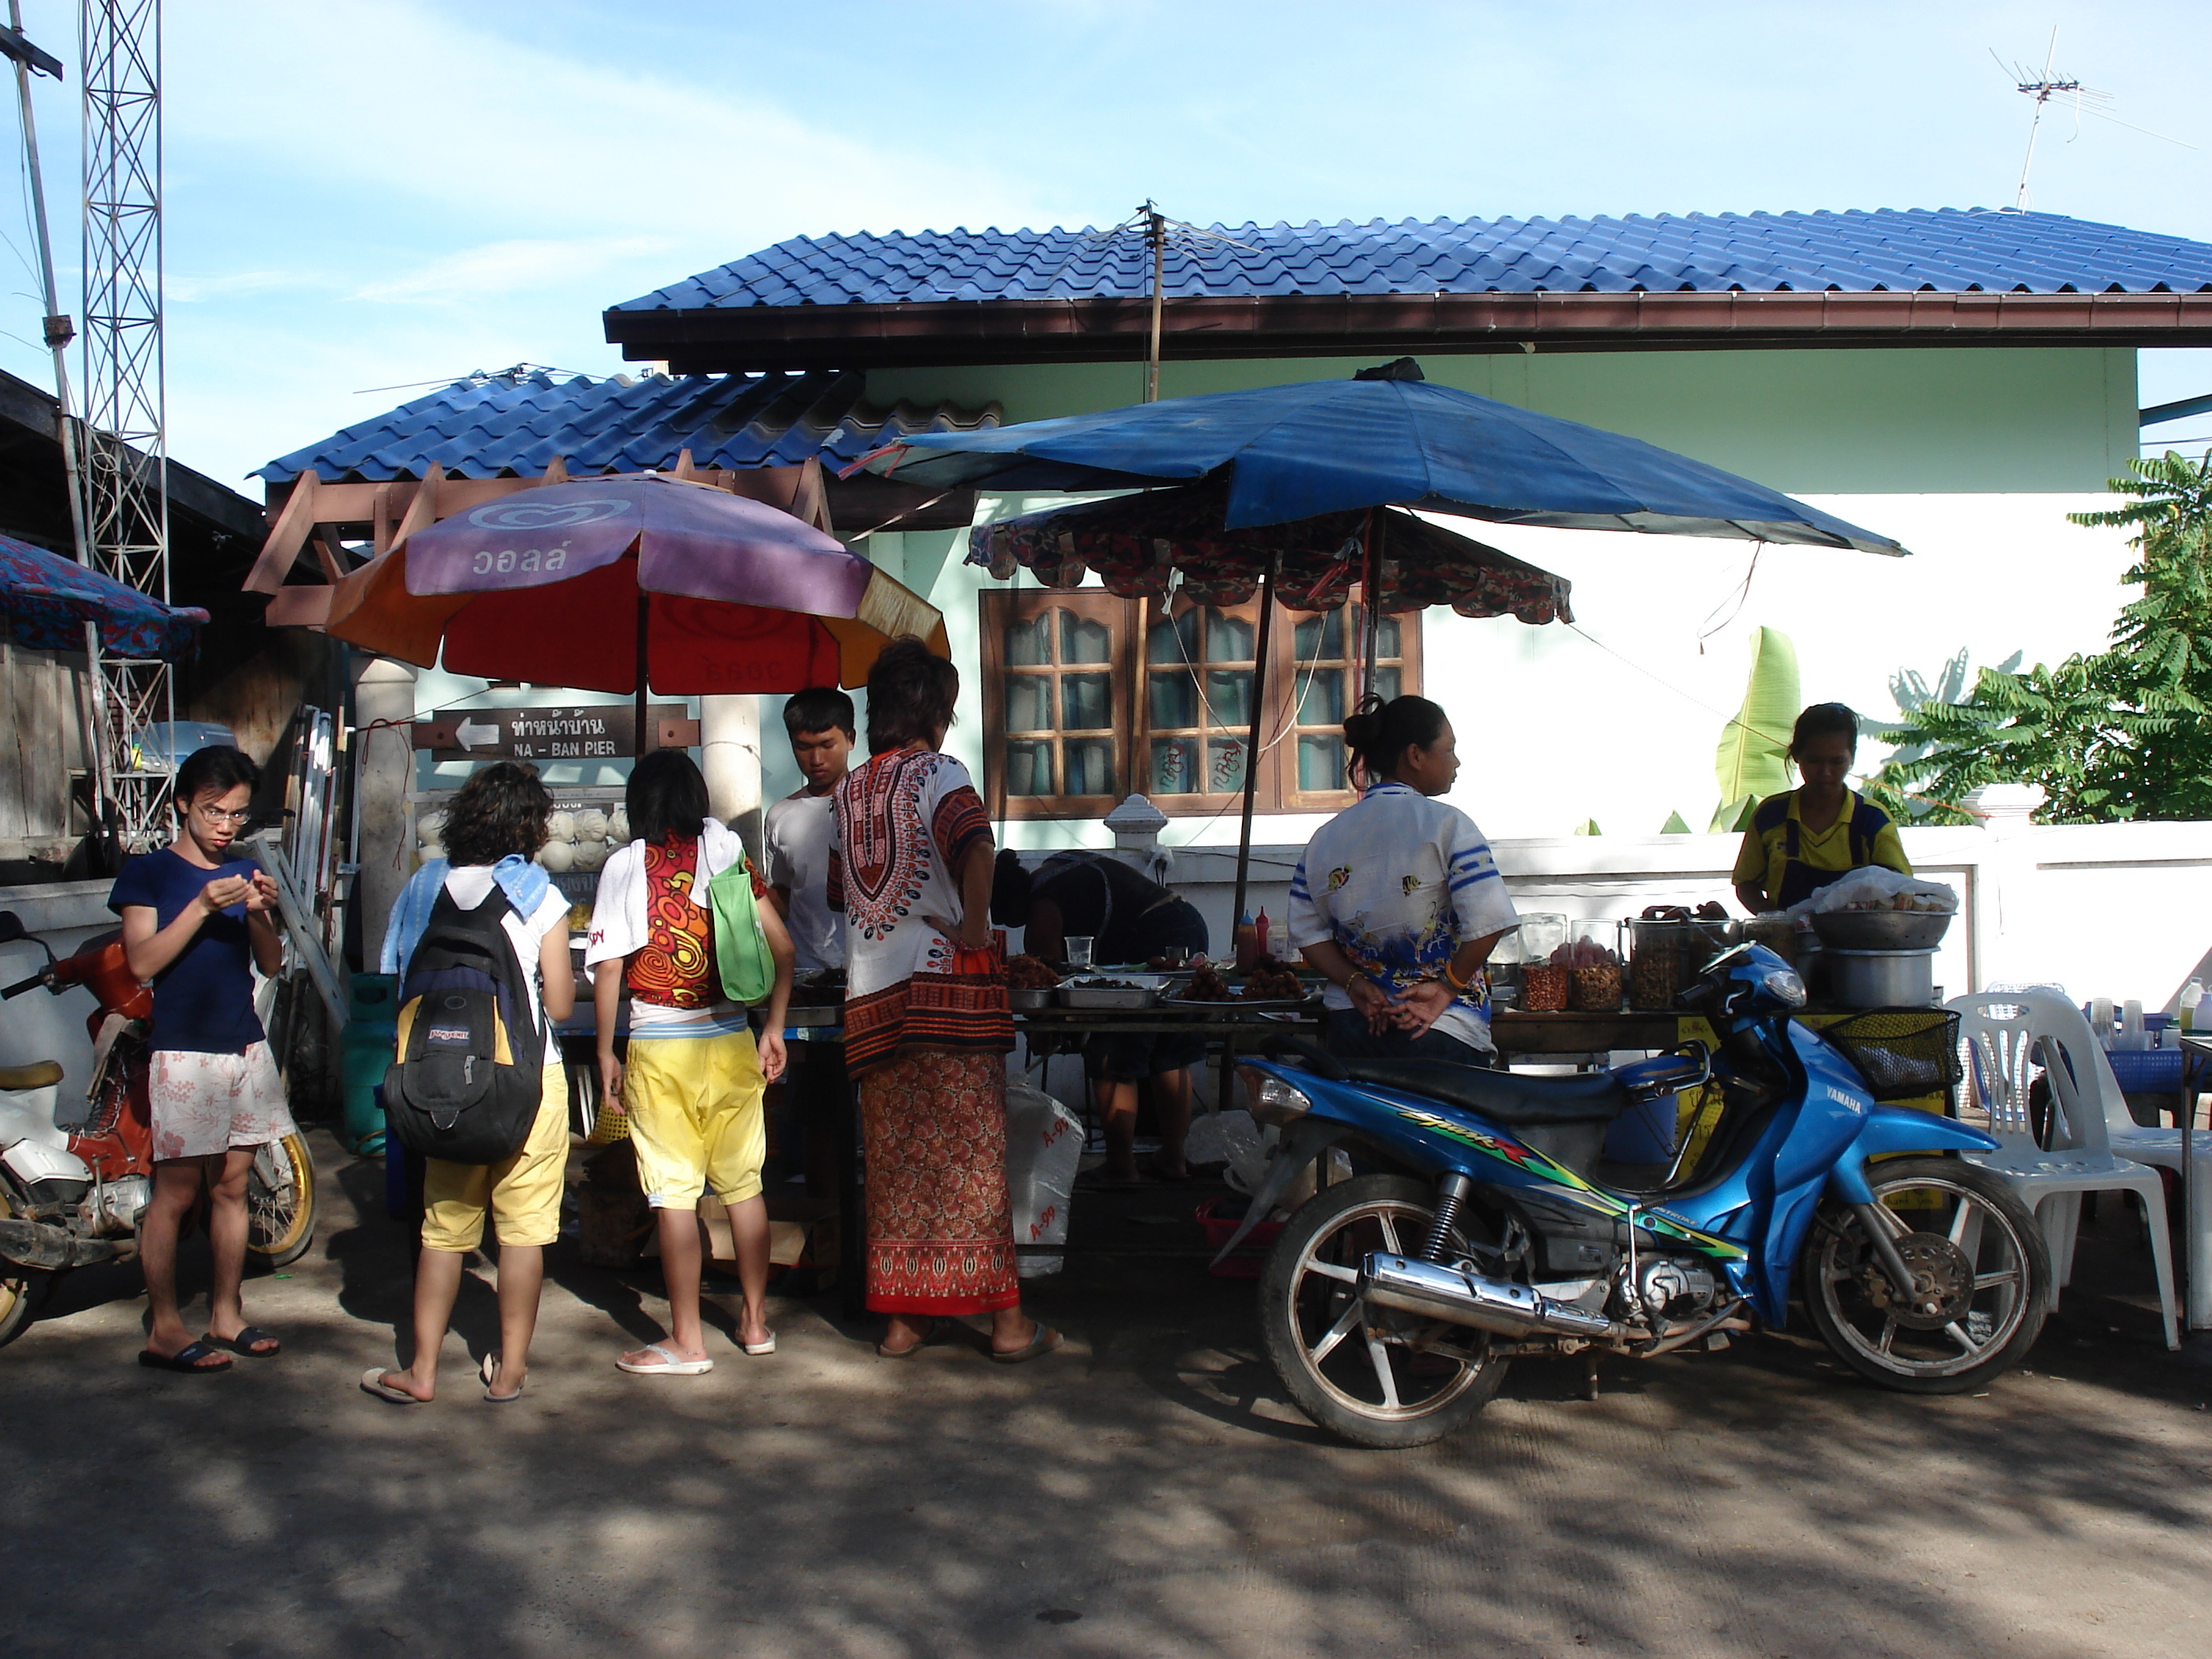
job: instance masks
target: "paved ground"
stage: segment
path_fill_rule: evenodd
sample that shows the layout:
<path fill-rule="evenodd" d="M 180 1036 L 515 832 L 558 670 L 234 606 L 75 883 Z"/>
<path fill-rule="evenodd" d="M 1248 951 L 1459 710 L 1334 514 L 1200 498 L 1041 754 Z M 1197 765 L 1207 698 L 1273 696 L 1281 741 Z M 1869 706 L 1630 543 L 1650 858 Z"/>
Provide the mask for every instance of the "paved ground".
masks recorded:
<path fill-rule="evenodd" d="M 80 1272 L 0 1361 L 0 1654 L 692 1656 L 1223 1655 L 1739 1656 L 2201 1656 L 2212 1646 L 2212 1370 L 2201 1356 L 2167 1357 L 2134 1292 L 2148 1273 L 2120 1223 L 2090 1242 L 2064 1313 L 2023 1372 L 1978 1399 L 1907 1400 L 1858 1385 L 1801 1340 L 1755 1338 L 1728 1354 L 1608 1364 L 1600 1401 L 1575 1398 L 1576 1370 L 1523 1364 L 1470 1431 L 1416 1453 L 1365 1454 L 1323 1440 L 1280 1399 L 1257 1352 L 1249 1291 L 1173 1263 L 1078 1266 L 1034 1301 L 1075 1339 L 1063 1356 L 1013 1369 L 948 1347 L 893 1364 L 819 1304 L 780 1303 L 781 1353 L 753 1362 L 726 1348 L 704 1380 L 630 1379 L 611 1365 L 619 1345 L 657 1332 L 649 1282 L 562 1267 L 549 1290 L 532 1393 L 519 1407 L 492 1408 L 461 1382 L 430 1408 L 390 1408 L 355 1390 L 362 1367 L 390 1358 L 408 1295 L 405 1254 L 368 1166 L 345 1166 L 318 1136 L 331 1184 L 317 1249 L 288 1276 L 250 1284 L 250 1313 L 285 1335 L 287 1355 L 210 1379 L 170 1378 L 131 1366 L 143 1305 L 130 1269 Z M 465 1293 L 459 1324 L 475 1353 L 493 1331 L 489 1291 Z"/>

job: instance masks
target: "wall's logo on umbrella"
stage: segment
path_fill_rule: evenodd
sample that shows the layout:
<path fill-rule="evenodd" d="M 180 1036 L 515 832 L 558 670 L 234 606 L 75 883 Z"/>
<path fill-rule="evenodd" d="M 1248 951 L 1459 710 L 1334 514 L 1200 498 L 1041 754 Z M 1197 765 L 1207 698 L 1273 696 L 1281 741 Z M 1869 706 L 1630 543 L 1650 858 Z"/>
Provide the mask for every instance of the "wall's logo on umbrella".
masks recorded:
<path fill-rule="evenodd" d="M 509 497 L 475 509 L 467 515 L 470 523 L 481 528 L 496 531 L 531 531 L 566 528 L 601 522 L 636 512 L 633 505 L 626 501 L 606 498 L 573 499 L 557 503 L 537 503 Z"/>

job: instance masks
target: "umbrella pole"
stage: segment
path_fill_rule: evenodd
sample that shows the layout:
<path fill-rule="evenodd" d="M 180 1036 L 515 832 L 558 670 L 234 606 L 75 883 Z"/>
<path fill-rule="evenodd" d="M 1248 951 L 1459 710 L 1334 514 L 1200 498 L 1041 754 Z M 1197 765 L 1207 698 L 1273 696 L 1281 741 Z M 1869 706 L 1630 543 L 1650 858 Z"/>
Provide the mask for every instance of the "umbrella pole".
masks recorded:
<path fill-rule="evenodd" d="M 1360 672 L 1355 703 L 1374 691 L 1379 635 L 1379 611 L 1377 603 L 1380 585 L 1381 538 L 1385 520 L 1379 522 L 1374 508 L 1366 512 L 1363 537 L 1363 571 L 1360 620 Z"/>
<path fill-rule="evenodd" d="M 635 755 L 641 757 L 653 747 L 647 726 L 649 688 L 648 662 L 649 599 L 645 591 L 639 591 L 637 606 L 635 662 L 636 669 L 636 685 L 635 697 Z"/>
<path fill-rule="evenodd" d="M 1273 618 L 1275 605 L 1275 581 L 1279 556 L 1271 559 L 1262 578 L 1245 772 L 1235 887 L 1231 921 L 1232 934 L 1245 914 L 1249 862 Z"/>

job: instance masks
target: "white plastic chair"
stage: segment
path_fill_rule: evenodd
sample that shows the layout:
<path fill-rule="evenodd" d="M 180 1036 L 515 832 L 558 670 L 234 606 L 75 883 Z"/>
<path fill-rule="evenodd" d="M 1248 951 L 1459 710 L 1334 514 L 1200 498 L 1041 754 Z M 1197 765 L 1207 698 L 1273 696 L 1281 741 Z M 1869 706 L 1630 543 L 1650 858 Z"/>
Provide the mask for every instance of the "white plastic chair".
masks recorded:
<path fill-rule="evenodd" d="M 2079 1010 L 2063 996 L 2040 990 L 2004 990 L 1954 999 L 1947 1006 L 1961 1016 L 1960 1035 L 1971 1097 L 1988 1114 L 1988 1131 L 2003 1147 L 1995 1154 L 1967 1153 L 1968 1159 L 2005 1179 L 2036 1216 L 2046 1239 L 2057 1286 L 2069 1284 L 2082 1194 L 2103 1191 L 2130 1192 L 2143 1209 L 2168 1347 L 2178 1350 L 2180 1341 L 2163 1183 L 2157 1170 L 2114 1153 L 2107 1102 L 2124 1103 L 2108 1064 Z M 2051 1091 L 2050 1148 L 2038 1145 L 2029 1109 L 2029 1087 L 2039 1071 L 2048 1079 Z"/>

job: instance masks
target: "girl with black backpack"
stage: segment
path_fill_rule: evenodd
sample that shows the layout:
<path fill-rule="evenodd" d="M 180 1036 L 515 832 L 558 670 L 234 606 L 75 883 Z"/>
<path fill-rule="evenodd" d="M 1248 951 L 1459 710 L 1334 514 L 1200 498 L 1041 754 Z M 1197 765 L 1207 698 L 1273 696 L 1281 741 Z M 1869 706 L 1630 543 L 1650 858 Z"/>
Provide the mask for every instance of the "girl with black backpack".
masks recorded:
<path fill-rule="evenodd" d="M 424 1186 L 425 1212 L 415 1287 L 413 1362 L 403 1371 L 372 1367 L 361 1377 L 362 1389 L 395 1405 L 428 1403 L 436 1392 L 439 1352 L 459 1289 L 465 1257 L 480 1245 L 489 1211 L 499 1238 L 500 1351 L 479 1366 L 486 1401 L 509 1404 L 523 1394 L 544 1274 L 543 1252 L 557 1237 L 568 1138 L 567 1085 L 554 1024 L 572 1012 L 575 991 L 566 923 L 569 906 L 534 859 L 547 841 L 553 802 L 532 766 L 501 761 L 477 771 L 455 795 L 444 836 L 449 859 L 431 860 L 417 871 L 397 902 L 385 938 L 382 971 L 401 975 L 435 920 L 442 899 L 467 912 L 503 899 L 501 926 L 533 989 L 528 1011 L 544 1051 L 539 1107 L 519 1149 L 493 1164 L 460 1163 L 429 1157 Z"/>

